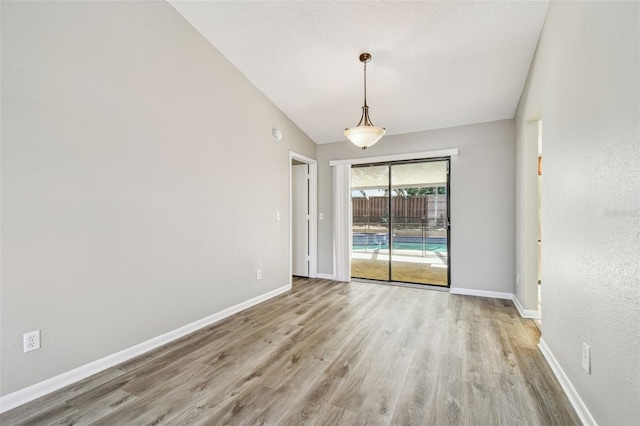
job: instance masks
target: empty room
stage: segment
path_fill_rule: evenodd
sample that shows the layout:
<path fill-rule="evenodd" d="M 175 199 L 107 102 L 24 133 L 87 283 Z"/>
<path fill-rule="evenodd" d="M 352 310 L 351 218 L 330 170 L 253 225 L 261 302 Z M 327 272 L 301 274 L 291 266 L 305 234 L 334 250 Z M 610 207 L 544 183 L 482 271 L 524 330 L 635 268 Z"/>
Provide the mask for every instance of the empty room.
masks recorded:
<path fill-rule="evenodd" d="M 636 425 L 640 423 L 640 1 L 9 1 L 1 0 L 0 67 L 0 425 L 198 425 Z"/>

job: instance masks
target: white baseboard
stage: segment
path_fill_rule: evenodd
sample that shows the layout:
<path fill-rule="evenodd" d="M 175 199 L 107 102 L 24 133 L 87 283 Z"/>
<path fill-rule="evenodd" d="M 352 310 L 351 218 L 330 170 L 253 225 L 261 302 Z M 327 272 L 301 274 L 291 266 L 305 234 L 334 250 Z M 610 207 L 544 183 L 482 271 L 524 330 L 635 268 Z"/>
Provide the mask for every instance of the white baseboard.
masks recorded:
<path fill-rule="evenodd" d="M 291 290 L 291 283 L 281 287 L 191 323 L 126 349 L 61 374 L 4 396 L 0 398 L 0 413 L 4 412 L 31 401 L 107 369 L 182 337 L 193 332 L 290 290 Z"/>
<path fill-rule="evenodd" d="M 321 279 L 325 279 L 334 281 L 335 279 L 334 275 L 330 274 L 317 273 L 317 278 Z"/>
<path fill-rule="evenodd" d="M 449 291 L 450 294 L 465 295 L 483 297 L 512 300 L 514 294 L 510 293 L 507 293 L 490 291 L 470 289 L 451 287 Z"/>
<path fill-rule="evenodd" d="M 512 300 L 521 317 L 523 318 L 534 319 L 540 319 L 540 312 L 536 310 L 528 310 L 523 308 L 523 307 L 515 295 L 513 295 L 513 299 Z"/>
<path fill-rule="evenodd" d="M 542 338 L 541 338 L 538 346 L 551 368 L 581 421 L 586 426 L 597 426 L 597 423 L 582 400 L 551 351 Z"/>

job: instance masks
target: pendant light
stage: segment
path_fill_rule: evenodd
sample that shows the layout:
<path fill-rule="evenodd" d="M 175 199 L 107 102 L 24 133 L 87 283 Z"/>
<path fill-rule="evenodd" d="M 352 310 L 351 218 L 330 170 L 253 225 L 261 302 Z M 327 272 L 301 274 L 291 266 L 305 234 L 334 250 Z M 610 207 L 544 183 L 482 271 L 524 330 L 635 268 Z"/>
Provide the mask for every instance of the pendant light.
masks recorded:
<path fill-rule="evenodd" d="M 362 116 L 357 126 L 345 129 L 344 134 L 352 143 L 364 150 L 373 145 L 386 133 L 386 128 L 375 127 L 370 120 L 368 112 L 368 107 L 366 99 L 366 65 L 371 59 L 371 55 L 368 53 L 362 53 L 359 57 L 360 62 L 364 63 L 364 104 L 362 107 Z"/>

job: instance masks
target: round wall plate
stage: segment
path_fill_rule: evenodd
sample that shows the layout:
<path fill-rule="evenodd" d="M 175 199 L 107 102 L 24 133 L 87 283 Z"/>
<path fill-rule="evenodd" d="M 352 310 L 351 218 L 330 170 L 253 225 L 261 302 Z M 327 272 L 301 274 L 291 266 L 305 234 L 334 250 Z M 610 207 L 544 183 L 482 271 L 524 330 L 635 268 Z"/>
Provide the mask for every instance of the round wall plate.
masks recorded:
<path fill-rule="evenodd" d="M 281 130 L 277 129 L 273 129 L 273 136 L 277 141 L 281 141 L 283 137 L 283 134 Z"/>

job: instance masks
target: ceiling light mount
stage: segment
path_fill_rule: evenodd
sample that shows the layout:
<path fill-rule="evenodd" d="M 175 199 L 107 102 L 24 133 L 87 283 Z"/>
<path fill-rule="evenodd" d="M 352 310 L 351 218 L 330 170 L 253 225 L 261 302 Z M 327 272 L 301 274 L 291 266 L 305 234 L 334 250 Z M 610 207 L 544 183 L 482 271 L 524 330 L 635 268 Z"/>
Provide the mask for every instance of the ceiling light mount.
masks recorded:
<path fill-rule="evenodd" d="M 371 55 L 365 52 L 360 54 L 359 59 L 363 64 L 364 72 L 364 103 L 362 107 L 362 116 L 357 126 L 345 129 L 344 134 L 352 143 L 364 150 L 373 145 L 386 133 L 386 129 L 384 128 L 374 126 L 369 117 L 367 101 L 366 98 L 366 69 L 367 63 L 371 61 Z"/>
<path fill-rule="evenodd" d="M 371 56 L 370 54 L 365 52 L 365 53 L 360 54 L 359 58 L 360 62 L 364 63 L 365 64 L 371 61 Z"/>

